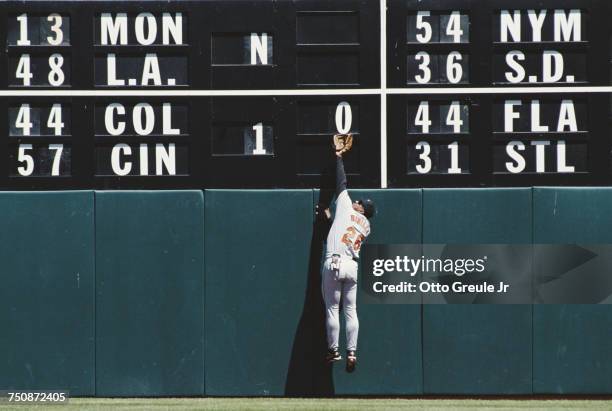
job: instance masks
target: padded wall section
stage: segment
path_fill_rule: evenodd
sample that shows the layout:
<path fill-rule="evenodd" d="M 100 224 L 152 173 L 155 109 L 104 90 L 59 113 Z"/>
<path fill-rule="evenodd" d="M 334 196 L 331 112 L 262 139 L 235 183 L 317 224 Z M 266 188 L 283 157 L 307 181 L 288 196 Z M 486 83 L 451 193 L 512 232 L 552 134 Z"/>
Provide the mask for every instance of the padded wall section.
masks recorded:
<path fill-rule="evenodd" d="M 0 387 L 4 389 L 59 389 L 70 390 L 71 395 L 94 395 L 94 210 L 93 192 L 64 192 L 12 193 L 0 193 L 0 283 Z"/>
<path fill-rule="evenodd" d="M 96 331 L 97 335 L 96 390 L 98 396 L 163 396 L 204 395 L 203 335 L 204 259 L 203 193 L 199 191 L 166 191 L 140 192 L 96 192 Z"/>
<path fill-rule="evenodd" d="M 346 374 L 344 361 L 334 365 L 333 376 L 335 393 L 342 395 L 420 394 L 423 390 L 421 348 L 421 305 L 363 304 L 358 301 L 358 315 L 360 326 L 358 346 L 358 365 L 354 374 Z M 365 243 L 374 244 L 386 244 L 421 243 L 422 231 L 422 190 L 348 190 L 353 201 L 363 198 L 371 198 L 376 204 L 377 212 L 371 223 L 371 234 Z M 344 317 L 341 312 L 342 333 L 339 346 L 344 350 L 346 346 L 344 327 Z"/>
<path fill-rule="evenodd" d="M 465 306 L 359 305 L 360 331 L 357 372 L 347 376 L 342 363 L 327 367 L 321 360 L 326 348 L 320 268 L 327 225 L 314 222 L 312 213 L 319 194 L 310 190 L 231 191 L 211 190 L 204 197 L 201 191 L 103 192 L 91 192 L 0 193 L 0 282 L 0 351 L 4 357 L 0 371 L 0 387 L 23 389 L 69 389 L 72 395 L 101 396 L 262 395 L 509 394 L 612 394 L 611 342 L 612 312 L 607 305 Z M 372 223 L 371 243 L 461 243 L 609 243 L 612 239 L 612 219 L 606 211 L 612 208 L 612 188 L 536 188 L 532 197 L 530 189 L 384 190 L 350 191 L 351 198 L 372 197 L 379 211 Z"/>
<path fill-rule="evenodd" d="M 291 372 L 302 359 L 300 352 L 293 353 L 294 339 L 300 345 L 307 345 L 307 336 L 299 332 L 299 323 L 308 292 L 308 269 L 313 220 L 312 190 L 267 190 L 245 191 L 206 190 L 206 394 L 234 396 L 295 394 L 302 389 L 300 382 L 290 381 Z"/>
<path fill-rule="evenodd" d="M 612 307 L 608 305 L 536 305 L 534 309 L 534 393 L 564 394 L 612 393 L 612 338 Z M 612 243 L 612 188 L 534 188 L 534 243 L 585 244 Z"/>
<path fill-rule="evenodd" d="M 424 305 L 423 310 L 423 339 L 424 393 L 429 394 L 529 394 L 532 390 L 532 307 L 528 305 Z M 424 189 L 423 194 L 423 243 L 473 243 L 478 244 L 531 243 L 532 229 L 532 202 L 531 189 Z"/>

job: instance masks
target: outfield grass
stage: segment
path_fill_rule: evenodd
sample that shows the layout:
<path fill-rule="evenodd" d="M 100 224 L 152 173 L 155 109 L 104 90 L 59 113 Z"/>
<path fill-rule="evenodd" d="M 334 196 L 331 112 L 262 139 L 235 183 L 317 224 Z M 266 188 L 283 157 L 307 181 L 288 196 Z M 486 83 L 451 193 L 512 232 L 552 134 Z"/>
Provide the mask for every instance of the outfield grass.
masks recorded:
<path fill-rule="evenodd" d="M 64 405 L 14 405 L 0 404 L 0 410 L 13 410 L 17 411 L 34 410 L 68 411 L 79 410 L 100 411 L 104 410 L 135 411 L 159 411 L 163 410 L 176 411 L 199 410 L 234 410 L 238 411 L 249 410 L 323 410 L 327 411 L 362 410 L 374 411 L 381 410 L 405 410 L 446 411 L 493 410 L 497 411 L 524 410 L 546 411 L 557 410 L 612 410 L 612 401 L 586 400 L 484 400 L 454 399 L 444 400 L 394 399 L 296 399 L 274 398 L 202 398 L 188 399 L 184 398 L 138 399 L 77 398 Z"/>

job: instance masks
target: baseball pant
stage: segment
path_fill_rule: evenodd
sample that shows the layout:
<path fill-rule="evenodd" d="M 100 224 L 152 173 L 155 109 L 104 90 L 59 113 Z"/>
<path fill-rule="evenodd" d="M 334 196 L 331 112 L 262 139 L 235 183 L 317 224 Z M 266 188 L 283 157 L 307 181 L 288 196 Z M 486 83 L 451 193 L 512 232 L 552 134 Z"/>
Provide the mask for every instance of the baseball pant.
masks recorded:
<path fill-rule="evenodd" d="M 356 308 L 357 290 L 357 262 L 351 259 L 343 258 L 340 261 L 340 267 L 338 271 L 331 268 L 332 258 L 327 258 L 323 266 L 322 285 L 322 292 L 326 308 L 326 323 L 328 348 L 333 349 L 338 349 L 339 345 L 339 334 L 340 330 L 339 315 L 339 306 L 342 298 L 346 327 L 347 350 L 352 351 L 356 351 L 359 325 Z"/>

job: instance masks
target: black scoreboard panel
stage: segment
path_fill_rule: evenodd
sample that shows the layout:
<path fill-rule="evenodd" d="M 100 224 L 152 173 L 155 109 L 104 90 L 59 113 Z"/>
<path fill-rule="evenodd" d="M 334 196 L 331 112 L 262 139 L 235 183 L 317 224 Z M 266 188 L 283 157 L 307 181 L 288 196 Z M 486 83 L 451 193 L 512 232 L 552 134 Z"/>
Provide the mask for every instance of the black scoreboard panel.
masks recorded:
<path fill-rule="evenodd" d="M 329 166 L 331 135 L 352 132 L 356 138 L 353 150 L 345 159 L 352 187 L 595 185 L 612 183 L 612 82 L 611 6 L 607 0 L 495 0 L 386 0 L 387 18 L 382 18 L 379 0 L 312 0 L 298 1 L 239 0 L 233 1 L 135 1 L 5 2 L 0 5 L 0 44 L 0 131 L 0 189 L 159 188 L 233 188 L 318 187 L 322 172 Z M 381 61 L 381 41 L 386 44 L 386 59 Z"/>
<path fill-rule="evenodd" d="M 347 170 L 356 186 L 379 186 L 380 180 L 380 97 L 369 93 L 291 93 L 290 90 L 380 89 L 379 31 L 379 4 L 369 1 L 288 1 L 82 2 L 10 2 L 0 5 L 0 18 L 3 22 L 0 85 L 5 94 L 0 100 L 4 144 L 0 145 L 1 187 L 13 189 L 108 188 L 294 187 L 318 185 L 323 167 L 322 157 L 329 159 L 331 134 L 347 130 L 355 134 L 355 150 L 347 160 Z M 264 90 L 249 96 L 248 90 Z M 284 90 L 277 94 L 269 90 Z"/>
<path fill-rule="evenodd" d="M 519 186 L 542 185 L 594 185 L 610 183 L 611 129 L 607 114 L 610 88 L 610 5 L 603 1 L 469 1 L 454 0 L 426 1 L 408 0 L 389 3 L 388 39 L 394 43 L 389 47 L 388 70 L 388 178 L 389 186 Z"/>

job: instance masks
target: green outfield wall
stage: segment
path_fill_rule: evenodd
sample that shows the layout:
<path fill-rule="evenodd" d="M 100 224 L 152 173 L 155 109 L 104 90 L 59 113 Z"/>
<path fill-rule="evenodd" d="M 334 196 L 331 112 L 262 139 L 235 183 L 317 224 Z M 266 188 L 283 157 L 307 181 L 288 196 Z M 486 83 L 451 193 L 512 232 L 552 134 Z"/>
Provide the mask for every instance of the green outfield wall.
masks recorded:
<path fill-rule="evenodd" d="M 604 305 L 535 305 L 533 314 L 534 332 L 533 353 L 534 393 L 557 394 L 577 393 L 581 394 L 612 393 L 612 332 L 612 307 Z M 537 188 L 533 190 L 534 202 L 534 242 L 539 243 L 595 244 L 600 243 L 612 243 L 612 193 L 610 188 L 585 189 L 565 188 Z"/>
<path fill-rule="evenodd" d="M 95 395 L 95 347 L 96 343 L 95 324 L 95 239 L 94 192 L 85 192 L 41 193 L 0 193 L 0 349 L 0 389 L 34 389 L 67 388 L 76 395 Z"/>
<path fill-rule="evenodd" d="M 423 305 L 422 327 L 423 331 L 424 393 L 431 394 L 529 394 L 532 390 L 532 305 Z M 451 243 L 498 244 L 507 243 L 530 244 L 532 235 L 532 189 L 474 189 L 454 190 L 432 189 L 423 191 L 423 243 Z"/>
<path fill-rule="evenodd" d="M 0 203 L 0 389 L 67 389 L 78 396 L 290 396 L 463 394 L 467 395 L 562 394 L 612 394 L 612 307 L 567 305 L 360 305 L 359 366 L 355 374 L 347 375 L 339 363 L 333 369 L 321 361 L 326 348 L 320 269 L 327 226 L 313 218 L 313 207 L 326 196 L 318 190 L 210 190 L 190 191 L 2 192 Z M 374 199 L 378 208 L 370 243 L 612 243 L 612 188 L 515 188 L 505 189 L 351 190 L 353 199 L 366 195 Z"/>

